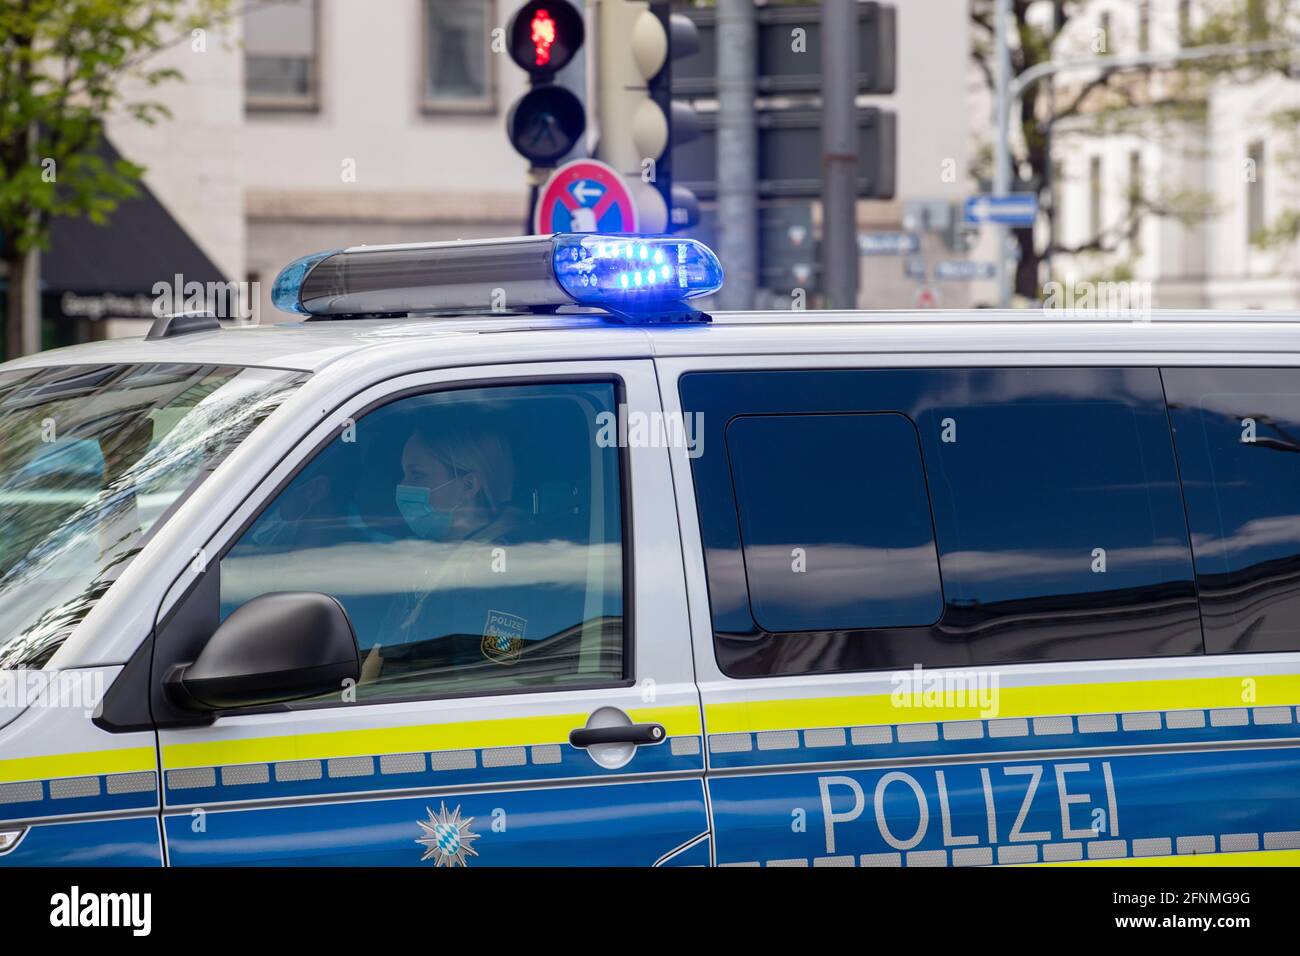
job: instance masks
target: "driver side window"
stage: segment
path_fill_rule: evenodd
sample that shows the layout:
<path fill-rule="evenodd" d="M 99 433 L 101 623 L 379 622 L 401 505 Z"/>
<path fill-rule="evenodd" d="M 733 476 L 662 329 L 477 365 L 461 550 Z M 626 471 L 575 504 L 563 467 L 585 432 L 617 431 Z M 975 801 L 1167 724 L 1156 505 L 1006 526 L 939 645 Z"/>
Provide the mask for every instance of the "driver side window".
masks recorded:
<path fill-rule="evenodd" d="M 222 619 L 255 596 L 278 591 L 319 591 L 335 597 L 346 608 L 356 632 L 363 662 L 357 700 L 384 700 L 610 684 L 624 678 L 622 494 L 618 448 L 598 445 L 602 414 L 617 411 L 615 385 L 598 382 L 505 386 L 436 392 L 402 398 L 369 413 L 322 448 L 274 498 L 220 561 Z"/>

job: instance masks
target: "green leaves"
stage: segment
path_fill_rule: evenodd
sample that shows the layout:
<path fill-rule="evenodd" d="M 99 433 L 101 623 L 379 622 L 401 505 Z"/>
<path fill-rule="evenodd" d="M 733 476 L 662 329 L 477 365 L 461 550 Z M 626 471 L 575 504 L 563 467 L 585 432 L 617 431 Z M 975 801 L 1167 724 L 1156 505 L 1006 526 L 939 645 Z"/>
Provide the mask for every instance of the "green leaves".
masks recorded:
<path fill-rule="evenodd" d="M 160 101 L 127 97 L 125 80 L 140 81 L 131 88 L 152 88 L 183 78 L 176 68 L 150 66 L 150 58 L 168 46 L 189 40 L 190 30 L 232 14 L 234 0 L 6 0 L 0 7 L 0 232 L 5 238 L 5 258 L 47 244 L 49 222 L 53 217 L 83 215 L 104 224 L 121 200 L 135 195 L 143 167 L 124 161 L 108 165 L 97 151 L 103 137 L 103 118 L 118 111 L 149 125 L 171 115 Z"/>

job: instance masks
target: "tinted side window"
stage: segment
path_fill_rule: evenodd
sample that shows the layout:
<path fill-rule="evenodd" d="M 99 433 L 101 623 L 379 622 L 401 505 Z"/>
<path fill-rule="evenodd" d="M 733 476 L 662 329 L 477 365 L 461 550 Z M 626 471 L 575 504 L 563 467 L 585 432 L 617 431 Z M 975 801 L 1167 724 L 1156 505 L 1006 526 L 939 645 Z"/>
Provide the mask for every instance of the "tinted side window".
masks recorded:
<path fill-rule="evenodd" d="M 979 637 L 979 660 L 1058 659 L 1141 656 L 1202 651 L 1189 543 L 1159 376 L 1156 369 L 1027 370 L 949 375 L 948 395 L 935 394 L 917 421 L 927 440 L 927 457 L 949 607 L 944 624 Z M 1159 609 L 1166 599 L 1176 611 L 1167 617 Z"/>
<path fill-rule="evenodd" d="M 754 621 L 771 633 L 829 628 L 868 628 L 934 624 L 942 610 L 942 590 L 916 429 L 908 419 L 898 414 L 747 416 L 734 419 L 727 428 L 727 449 L 735 486 L 748 591 Z"/>
<path fill-rule="evenodd" d="M 1300 650 L 1300 369 L 1189 369 L 1177 368 L 1163 371 L 1175 434 L 1202 602 L 1207 652 Z"/>
<path fill-rule="evenodd" d="M 614 385 L 566 383 L 447 391 L 402 398 L 367 415 L 321 450 L 276 497 L 220 562 L 222 617 L 257 595 L 284 590 L 315 590 L 337 597 L 352 617 L 364 660 L 358 698 L 383 699 L 611 683 L 624 678 L 622 508 L 618 449 L 596 445 L 599 414 L 617 409 Z"/>
<path fill-rule="evenodd" d="M 742 676 L 1047 660 L 1081 660 L 1199 653 L 1203 651 L 1188 535 L 1159 374 L 1155 369 L 979 369 L 975 370 L 825 370 L 689 374 L 681 379 L 685 410 L 704 413 L 705 448 L 719 449 L 723 424 L 737 416 L 834 414 L 843 418 L 892 414 L 915 422 L 925 472 L 912 478 L 918 494 L 928 486 L 944 601 L 941 618 L 930 626 L 915 614 L 854 625 L 837 615 L 807 613 L 801 631 L 776 632 L 764 618 L 752 573 L 746 580 L 749 538 L 738 526 L 736 496 L 750 493 L 734 481 L 727 462 L 708 452 L 693 462 L 719 662 L 727 673 Z M 838 445 L 815 460 L 843 459 L 848 469 L 898 464 L 897 450 L 871 446 L 860 457 Z M 772 457 L 785 456 L 787 445 L 772 445 Z M 863 585 L 856 597 L 869 601 L 872 592 Z M 803 520 L 785 505 L 788 520 Z"/>

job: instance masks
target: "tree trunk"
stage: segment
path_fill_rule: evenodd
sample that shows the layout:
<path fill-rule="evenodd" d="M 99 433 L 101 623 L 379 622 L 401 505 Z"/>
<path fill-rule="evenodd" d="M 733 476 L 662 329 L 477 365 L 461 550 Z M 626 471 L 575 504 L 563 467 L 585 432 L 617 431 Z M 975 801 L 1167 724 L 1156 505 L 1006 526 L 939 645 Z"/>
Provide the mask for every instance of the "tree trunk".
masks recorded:
<path fill-rule="evenodd" d="M 1042 294 L 1039 279 L 1041 255 L 1035 245 L 1033 228 L 1013 230 L 1013 232 L 1020 255 L 1015 271 L 1014 288 L 1015 293 L 1028 299 L 1031 304 L 1039 302 Z"/>
<path fill-rule="evenodd" d="M 5 260 L 8 281 L 7 286 L 5 324 L 5 358 L 10 359 L 38 352 L 41 347 L 41 329 L 39 271 L 39 253 L 35 248 L 24 253 L 8 247 L 5 251 Z"/>

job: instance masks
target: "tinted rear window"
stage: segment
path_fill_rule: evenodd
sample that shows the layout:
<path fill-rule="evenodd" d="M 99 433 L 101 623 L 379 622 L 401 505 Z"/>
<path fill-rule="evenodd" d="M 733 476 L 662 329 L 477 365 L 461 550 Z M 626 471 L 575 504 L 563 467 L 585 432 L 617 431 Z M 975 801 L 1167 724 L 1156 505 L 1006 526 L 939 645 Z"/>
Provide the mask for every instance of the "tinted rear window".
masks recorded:
<path fill-rule="evenodd" d="M 938 620 L 944 604 L 916 427 L 899 414 L 834 415 L 749 416 L 736 418 L 727 428 L 727 450 L 734 479 L 749 596 L 754 619 L 766 631 L 781 632 L 828 628 L 868 628 L 927 625 Z"/>
<path fill-rule="evenodd" d="M 723 671 L 738 676 L 981 664 L 1195 654 L 1203 651 L 1190 547 L 1173 448 L 1158 369 L 829 370 L 689 373 L 680 382 L 684 410 L 703 413 L 706 450 L 693 464 L 718 659 Z M 810 563 L 825 544 L 894 548 L 919 547 L 923 496 L 932 514 L 941 590 L 931 569 L 855 554 L 835 580 L 834 601 L 815 604 L 816 579 L 789 573 L 792 547 L 805 538 Z M 913 590 L 901 589 L 889 600 L 874 584 L 903 568 Z M 774 553 L 754 568 L 755 535 Z M 743 462 L 737 470 L 732 432 L 739 424 Z M 919 439 L 919 457 L 902 439 L 903 424 Z M 929 610 L 941 592 L 943 605 L 937 623 Z M 824 419 L 819 431 L 807 428 L 811 419 Z"/>
<path fill-rule="evenodd" d="M 1207 651 L 1214 652 L 1300 650 L 1300 372 L 1293 369 L 1180 369 L 1165 369 L 1164 376 L 1175 433 L 1202 601 Z"/>

